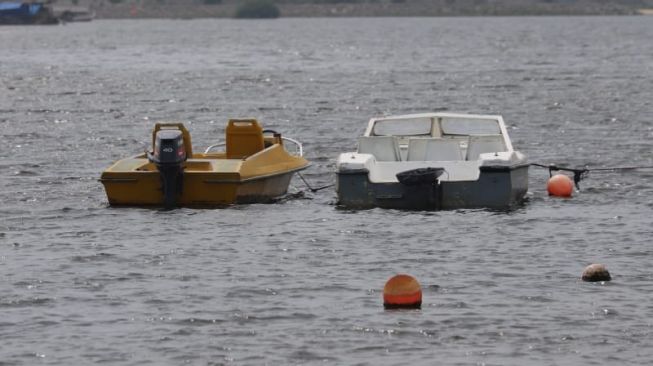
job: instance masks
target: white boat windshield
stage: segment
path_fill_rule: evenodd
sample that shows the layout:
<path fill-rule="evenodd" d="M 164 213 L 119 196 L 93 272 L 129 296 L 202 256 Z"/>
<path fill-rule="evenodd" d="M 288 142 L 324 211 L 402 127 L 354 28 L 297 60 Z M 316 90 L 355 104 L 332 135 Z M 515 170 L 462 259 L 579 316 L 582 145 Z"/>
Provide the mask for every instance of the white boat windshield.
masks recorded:
<path fill-rule="evenodd" d="M 409 118 L 407 119 L 397 119 L 379 120 L 375 122 L 373 130 L 373 135 L 380 136 L 410 136 L 431 135 L 432 123 L 432 118 Z"/>
<path fill-rule="evenodd" d="M 441 122 L 441 127 L 443 135 L 501 135 L 501 130 L 497 120 L 487 119 L 454 118 L 443 118 Z"/>

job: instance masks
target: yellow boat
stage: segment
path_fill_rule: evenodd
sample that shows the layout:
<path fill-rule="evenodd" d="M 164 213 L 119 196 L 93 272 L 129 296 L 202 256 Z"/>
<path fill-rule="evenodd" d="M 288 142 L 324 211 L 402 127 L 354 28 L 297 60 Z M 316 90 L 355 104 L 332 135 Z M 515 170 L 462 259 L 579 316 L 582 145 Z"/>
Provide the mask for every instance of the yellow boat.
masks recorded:
<path fill-rule="evenodd" d="M 167 208 L 182 206 L 217 206 L 238 203 L 268 202 L 286 193 L 293 174 L 308 167 L 310 163 L 302 157 L 303 151 L 300 143 L 270 130 L 263 130 L 255 119 L 232 119 L 228 123 L 225 133 L 225 143 L 208 146 L 204 153 L 194 153 L 192 149 L 191 136 L 182 123 L 156 123 L 152 135 L 152 151 L 118 161 L 103 172 L 100 180 L 104 185 L 110 205 L 123 206 L 163 206 Z M 288 153 L 283 142 L 292 142 L 298 146 L 297 154 Z M 226 147 L 221 153 L 210 151 L 219 146 Z"/>

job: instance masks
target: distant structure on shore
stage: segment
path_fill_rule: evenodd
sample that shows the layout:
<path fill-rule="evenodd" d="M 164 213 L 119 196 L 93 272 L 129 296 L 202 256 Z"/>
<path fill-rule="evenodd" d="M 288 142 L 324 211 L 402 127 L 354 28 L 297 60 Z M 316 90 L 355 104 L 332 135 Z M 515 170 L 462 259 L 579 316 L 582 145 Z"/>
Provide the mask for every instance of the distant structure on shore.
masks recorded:
<path fill-rule="evenodd" d="M 279 15 L 283 17 L 355 17 L 378 16 L 496 16 L 541 15 L 635 15 L 640 14 L 649 15 L 653 14 L 653 0 L 257 0 L 258 5 L 271 4 L 279 9 Z M 85 6 L 93 10 L 98 18 L 194 18 L 217 17 L 235 17 L 242 5 L 250 0 L 57 0 L 57 6 Z"/>
<path fill-rule="evenodd" d="M 95 15 L 88 7 L 73 5 L 65 6 L 52 6 L 53 1 L 0 1 L 0 25 L 35 25 L 56 24 L 68 22 L 83 21 L 89 21 L 93 19 Z"/>
<path fill-rule="evenodd" d="M 77 22 L 90 21 L 95 18 L 96 15 L 94 10 L 88 6 L 83 6 L 72 4 L 74 5 L 56 5 L 52 6 L 52 10 L 55 15 L 63 22 Z"/>
<path fill-rule="evenodd" d="M 10 2 L 0 2 L 0 25 L 48 24 L 57 24 L 58 20 L 54 15 L 51 9 L 46 4 L 39 2 L 27 3 L 29 2 Z"/>

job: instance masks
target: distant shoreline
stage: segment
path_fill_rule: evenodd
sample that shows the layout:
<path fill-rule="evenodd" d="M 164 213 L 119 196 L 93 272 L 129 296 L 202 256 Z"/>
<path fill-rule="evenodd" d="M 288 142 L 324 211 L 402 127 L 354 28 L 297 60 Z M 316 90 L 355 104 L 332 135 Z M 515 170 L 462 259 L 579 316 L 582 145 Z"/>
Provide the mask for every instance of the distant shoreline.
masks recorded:
<path fill-rule="evenodd" d="M 520 7 L 456 9 L 428 6 L 422 3 L 341 3 L 339 4 L 278 4 L 282 17 L 430 17 L 463 16 L 590 16 L 613 15 L 653 15 L 653 9 L 640 9 L 625 7 L 618 7 L 592 8 L 567 6 L 547 7 L 538 7 L 528 6 Z M 216 5 L 178 5 L 174 4 L 141 6 L 124 4 L 109 4 L 101 3 L 95 10 L 98 19 L 153 18 L 191 19 L 198 18 L 232 18 L 236 9 L 236 4 L 231 3 Z"/>

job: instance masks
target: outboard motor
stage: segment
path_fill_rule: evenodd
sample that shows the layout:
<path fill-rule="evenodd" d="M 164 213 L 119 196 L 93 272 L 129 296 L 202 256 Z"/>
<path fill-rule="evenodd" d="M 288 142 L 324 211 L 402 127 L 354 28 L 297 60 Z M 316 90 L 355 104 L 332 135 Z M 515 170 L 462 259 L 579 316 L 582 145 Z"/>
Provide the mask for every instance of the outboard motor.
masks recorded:
<path fill-rule="evenodd" d="M 438 178 L 444 173 L 445 169 L 437 167 L 428 167 L 426 168 L 420 168 L 397 173 L 396 176 L 398 180 L 404 187 L 404 197 L 407 201 L 411 202 L 413 207 L 419 207 L 425 209 L 441 209 L 441 186 L 439 183 Z"/>
<path fill-rule="evenodd" d="M 165 209 L 170 209 L 176 207 L 177 197 L 182 194 L 183 172 L 183 168 L 182 164 L 187 160 L 186 151 L 184 144 L 182 131 L 176 130 L 161 130 L 156 132 L 153 152 L 148 152 L 148 158 L 151 162 L 155 163 L 160 173 L 162 187 L 164 199 L 163 201 Z"/>

